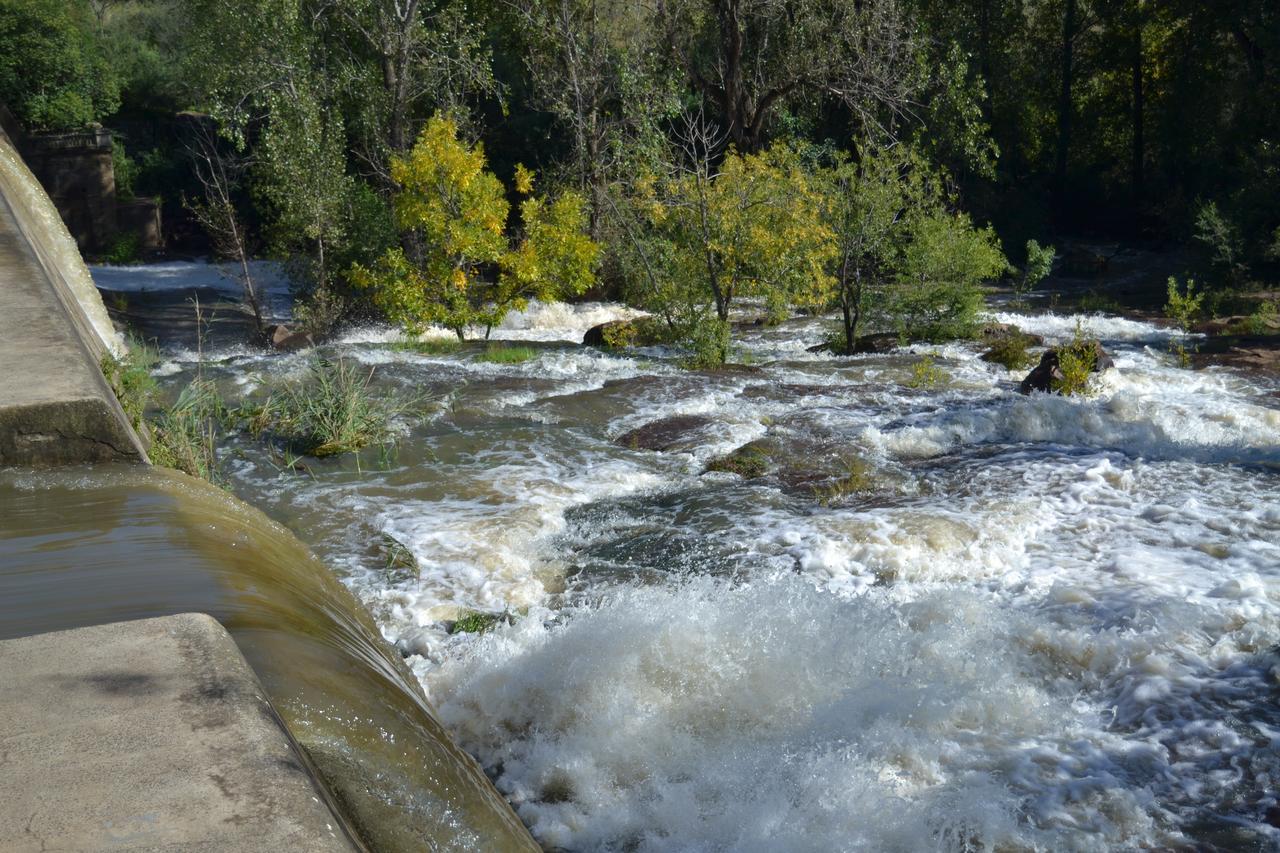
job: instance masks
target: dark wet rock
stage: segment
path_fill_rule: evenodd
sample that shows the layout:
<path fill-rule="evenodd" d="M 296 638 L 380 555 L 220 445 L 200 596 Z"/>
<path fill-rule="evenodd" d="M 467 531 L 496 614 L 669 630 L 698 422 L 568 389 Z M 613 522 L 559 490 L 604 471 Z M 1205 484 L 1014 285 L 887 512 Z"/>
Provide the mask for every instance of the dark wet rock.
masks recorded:
<path fill-rule="evenodd" d="M 278 350 L 288 352 L 296 351 L 312 347 L 315 343 L 313 337 L 308 333 L 301 331 L 295 331 L 284 325 L 267 326 L 264 332 L 266 339 L 271 347 Z"/>
<path fill-rule="evenodd" d="M 989 345 L 994 345 L 1003 341 L 1012 339 L 1021 342 L 1027 347 L 1036 347 L 1045 345 L 1043 337 L 1037 334 L 1025 332 L 1015 325 L 1004 323 L 991 323 L 979 329 L 978 337 L 980 341 Z"/>
<path fill-rule="evenodd" d="M 584 333 L 583 345 L 606 348 L 610 347 L 649 346 L 659 343 L 657 331 L 652 321 L 647 318 L 640 318 L 633 320 L 615 320 L 593 326 Z"/>
<path fill-rule="evenodd" d="M 1052 393 L 1055 384 L 1061 382 L 1064 378 L 1059 368 L 1059 348 L 1048 349 L 1042 356 L 1040 362 L 1024 379 L 1020 385 L 1019 390 L 1023 395 L 1035 392 Z M 1096 373 L 1114 367 L 1114 361 L 1097 341 L 1089 342 L 1093 349 L 1094 363 L 1091 372 Z"/>
<path fill-rule="evenodd" d="M 855 339 L 855 345 L 852 353 L 848 353 L 842 345 L 826 342 L 808 347 L 807 351 L 813 353 L 829 352 L 835 355 L 864 354 L 882 354 L 891 352 L 900 347 L 902 342 L 897 333 L 887 332 L 861 336 Z"/>
<path fill-rule="evenodd" d="M 852 386 L 794 383 L 769 383 L 750 385 L 743 389 L 741 396 L 751 399 L 785 399 L 812 396 L 834 395 L 848 390 Z"/>
<path fill-rule="evenodd" d="M 665 451 L 686 448 L 695 444 L 698 439 L 714 421 L 710 417 L 699 415 L 679 415 L 659 419 L 627 432 L 617 438 L 614 444 L 631 449 L 639 449 L 655 451 Z"/>
<path fill-rule="evenodd" d="M 1192 363 L 1197 367 L 1220 365 L 1246 370 L 1264 371 L 1273 373 L 1280 372 L 1280 335 L 1249 335 L 1212 338 L 1200 344 L 1192 357 Z"/>

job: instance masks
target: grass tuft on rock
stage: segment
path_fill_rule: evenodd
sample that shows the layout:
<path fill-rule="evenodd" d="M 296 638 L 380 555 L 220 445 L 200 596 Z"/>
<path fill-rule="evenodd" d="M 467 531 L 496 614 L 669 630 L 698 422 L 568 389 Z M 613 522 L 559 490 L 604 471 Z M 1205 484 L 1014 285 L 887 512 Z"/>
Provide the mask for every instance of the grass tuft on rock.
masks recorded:
<path fill-rule="evenodd" d="M 454 338 L 431 338 L 419 340 L 407 340 L 394 342 L 391 348 L 396 351 L 409 352 L 425 355 L 441 355 L 457 353 L 462 349 L 462 342 Z"/>
<path fill-rule="evenodd" d="M 449 630 L 449 634 L 469 633 L 482 634 L 491 630 L 497 625 L 502 622 L 508 621 L 509 617 L 507 613 L 490 613 L 478 611 L 467 611 L 457 619 L 453 623 Z"/>

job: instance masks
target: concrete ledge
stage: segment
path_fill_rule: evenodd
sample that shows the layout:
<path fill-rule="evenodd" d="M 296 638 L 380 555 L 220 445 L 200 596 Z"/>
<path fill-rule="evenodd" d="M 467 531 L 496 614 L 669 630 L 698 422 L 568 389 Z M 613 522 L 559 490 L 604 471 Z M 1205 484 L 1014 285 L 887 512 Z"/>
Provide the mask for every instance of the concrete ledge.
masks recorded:
<path fill-rule="evenodd" d="M 358 849 L 346 835 L 263 693 L 258 680 L 223 627 L 203 613 L 174 616 L 51 633 L 0 642 L 0 670 L 6 677 L 0 696 L 0 849 L 10 851 L 66 850 L 195 851 L 352 851 Z"/>
<path fill-rule="evenodd" d="M 112 460 L 146 460 L 145 450 L 100 371 L 97 341 L 85 329 L 89 321 L 76 322 L 77 305 L 66 305 L 21 229 L 14 209 L 0 192 L 0 465 L 46 466 Z"/>

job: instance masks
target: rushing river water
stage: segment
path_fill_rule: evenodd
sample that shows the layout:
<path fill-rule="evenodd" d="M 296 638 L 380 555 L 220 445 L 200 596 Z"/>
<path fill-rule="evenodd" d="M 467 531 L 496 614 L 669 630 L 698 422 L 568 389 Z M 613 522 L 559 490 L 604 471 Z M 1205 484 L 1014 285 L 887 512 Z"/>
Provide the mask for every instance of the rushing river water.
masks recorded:
<path fill-rule="evenodd" d="M 959 345 L 845 359 L 805 352 L 825 331 L 816 319 L 741 333 L 753 371 L 687 373 L 662 349 L 612 355 L 575 345 L 586 327 L 621 313 L 611 306 L 551 306 L 511 318 L 494 336 L 536 342 L 538 358 L 509 366 L 480 361 L 477 348 L 438 357 L 393 349 L 389 332 L 362 331 L 317 352 L 371 367 L 377 384 L 430 395 L 430 414 L 409 422 L 393 460 L 308 461 L 300 474 L 258 441 L 230 439 L 225 452 L 232 490 L 298 532 L 372 609 L 384 634 L 404 652 L 448 726 L 548 849 L 750 851 L 1180 848 L 1273 849 L 1280 844 L 1280 517 L 1280 385 L 1272 377 L 1180 369 L 1165 352 L 1171 333 L 1149 324 L 1100 315 L 1082 318 L 1117 359 L 1091 400 L 1016 394 L 1017 374 L 978 360 L 976 347 Z M 207 353 L 204 369 L 234 399 L 303 372 L 314 353 L 278 357 L 238 350 Z M 631 449 L 614 442 L 623 432 L 671 414 L 709 417 L 665 453 Z M 769 453 L 771 472 L 757 479 L 703 472 L 706 462 L 752 440 Z M 448 634 L 448 622 L 470 608 L 513 615 L 489 634 Z M 996 315 L 1055 341 L 1071 336 L 1077 317 Z M 194 354 L 171 348 L 161 372 L 174 389 L 194 375 Z M 912 388 L 924 352 L 946 373 L 941 387 Z M 387 560 L 396 542 L 417 564 Z"/>

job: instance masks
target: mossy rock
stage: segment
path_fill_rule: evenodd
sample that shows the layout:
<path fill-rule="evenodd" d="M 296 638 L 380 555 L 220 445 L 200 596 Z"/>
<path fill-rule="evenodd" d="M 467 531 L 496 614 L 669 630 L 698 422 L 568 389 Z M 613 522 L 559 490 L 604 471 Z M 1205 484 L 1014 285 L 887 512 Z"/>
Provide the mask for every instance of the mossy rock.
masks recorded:
<path fill-rule="evenodd" d="M 600 324 L 587 330 L 583 338 L 584 345 L 610 349 L 620 349 L 630 347 L 649 346 L 661 343 L 660 326 L 651 318 L 643 317 L 632 320 L 616 320 Z"/>
<path fill-rule="evenodd" d="M 766 475 L 770 468 L 770 457 L 762 442 L 751 442 L 736 449 L 730 453 L 712 460 L 706 465 L 704 472 L 722 472 L 735 474 L 745 479 L 755 479 Z"/>

